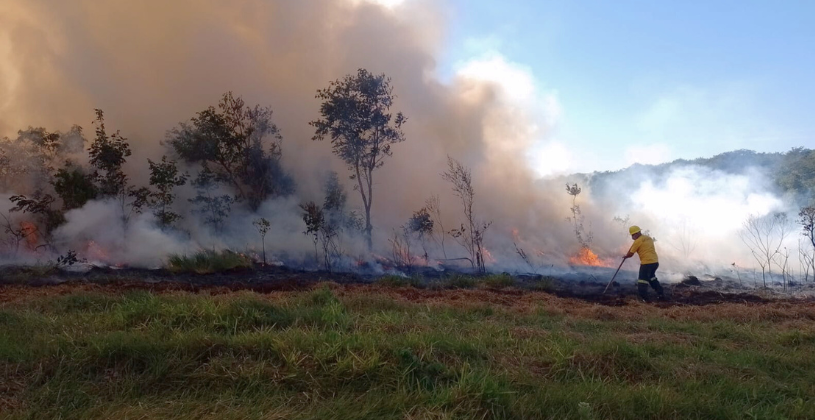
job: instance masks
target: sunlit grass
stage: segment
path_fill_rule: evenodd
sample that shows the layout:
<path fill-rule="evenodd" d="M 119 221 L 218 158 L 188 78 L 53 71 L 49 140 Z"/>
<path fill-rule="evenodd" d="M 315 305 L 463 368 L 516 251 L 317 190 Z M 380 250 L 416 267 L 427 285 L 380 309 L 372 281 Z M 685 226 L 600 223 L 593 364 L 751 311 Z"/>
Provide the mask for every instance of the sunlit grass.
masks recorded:
<path fill-rule="evenodd" d="M 808 418 L 815 409 L 815 329 L 805 313 L 779 309 L 756 310 L 745 305 L 722 308 L 676 308 L 664 313 L 653 307 L 601 308 L 548 297 L 546 301 L 529 299 L 519 308 L 467 300 L 467 296 L 488 293 L 482 290 L 421 291 L 381 287 L 364 292 L 335 291 L 323 286 L 312 291 L 281 293 L 269 296 L 246 292 L 225 295 L 81 292 L 0 303 L 0 419 L 44 418 L 307 419 L 564 418 L 631 419 L 654 418 Z M 401 292 L 443 296 L 445 300 L 409 301 L 395 299 Z M 503 279 L 492 279 L 489 287 L 502 287 Z"/>
<path fill-rule="evenodd" d="M 205 250 L 189 256 L 185 255 L 173 255 L 169 257 L 167 267 L 171 271 L 177 273 L 186 273 L 207 274 L 227 271 L 239 268 L 247 268 L 253 266 L 250 257 L 227 250 L 221 251 L 217 251 Z"/>

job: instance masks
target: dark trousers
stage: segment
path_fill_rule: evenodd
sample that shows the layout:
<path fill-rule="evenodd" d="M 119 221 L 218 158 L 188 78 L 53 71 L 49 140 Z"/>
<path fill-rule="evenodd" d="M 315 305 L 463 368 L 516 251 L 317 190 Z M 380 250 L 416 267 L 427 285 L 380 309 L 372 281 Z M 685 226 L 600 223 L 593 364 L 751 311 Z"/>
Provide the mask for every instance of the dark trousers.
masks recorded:
<path fill-rule="evenodd" d="M 660 298 L 664 297 L 663 289 L 656 276 L 656 271 L 660 263 L 653 263 L 651 264 L 643 264 L 640 266 L 638 280 L 637 284 L 639 296 L 644 300 L 647 300 L 648 296 L 648 289 L 649 285 L 655 290 Z"/>

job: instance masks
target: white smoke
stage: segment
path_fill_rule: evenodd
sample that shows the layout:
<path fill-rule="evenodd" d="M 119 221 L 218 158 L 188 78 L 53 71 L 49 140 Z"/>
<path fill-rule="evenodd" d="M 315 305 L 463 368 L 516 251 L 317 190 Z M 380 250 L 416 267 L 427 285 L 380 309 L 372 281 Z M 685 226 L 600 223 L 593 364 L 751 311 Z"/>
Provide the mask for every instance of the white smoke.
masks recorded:
<path fill-rule="evenodd" d="M 443 5 L 430 1 L 243 0 L 236 2 L 184 0 L 166 2 L 7 0 L 0 4 L 0 134 L 12 136 L 15 130 L 32 125 L 65 130 L 75 123 L 88 127 L 95 107 L 105 109 L 108 126 L 129 138 L 134 152 L 126 167 L 135 185 L 147 184 L 146 158 L 161 158 L 166 131 L 214 103 L 228 89 L 252 104 L 270 105 L 284 137 L 282 163 L 298 184 L 296 196 L 271 200 L 253 214 L 236 205 L 222 232 L 214 232 L 192 211 L 187 200 L 195 194 L 189 187 L 179 189 L 175 209 L 186 217 L 179 223 L 182 233 L 168 233 L 156 227 L 150 212 L 132 217 L 126 230 L 115 202 L 92 202 L 66 215 L 67 223 L 56 231 L 57 253 L 70 249 L 86 251 L 92 241 L 109 263 L 159 267 L 170 254 L 225 248 L 256 253 L 263 245 L 251 222 L 262 216 L 273 224 L 265 243 L 269 255 L 305 263 L 313 258 L 313 242 L 304 232 L 299 205 L 307 200 L 322 201 L 320 190 L 326 171 L 335 169 L 346 184 L 350 207 L 361 209 L 358 193 L 352 190 L 345 165 L 332 155 L 329 143 L 311 141 L 314 132 L 308 123 L 316 118 L 319 105 L 313 94 L 330 81 L 363 68 L 391 76 L 397 97 L 394 108 L 407 116 L 406 142 L 394 146 L 394 155 L 376 175 L 373 217 L 377 255 L 389 255 L 389 237 L 433 194 L 441 196 L 444 227 L 449 230 L 463 222 L 459 202 L 441 177 L 448 154 L 473 169 L 478 219 L 493 222 L 485 237 L 494 270 L 527 270 L 514 245 L 536 257 L 538 265 L 563 265 L 580 249 L 568 221 L 571 203 L 562 178 L 538 179 L 541 174 L 561 174 L 570 167 L 563 162 L 580 155 L 553 135 L 562 112 L 555 91 L 543 89 L 529 70 L 494 53 L 463 63 L 449 82 L 436 77 L 447 25 Z M 737 232 L 747 216 L 791 209 L 758 170 L 734 174 L 687 165 L 667 175 L 619 175 L 613 188 L 598 192 L 583 178 L 570 179 L 585 188 L 577 200 L 594 235 L 593 250 L 604 259 L 616 261 L 631 243 L 626 227 L 611 220 L 625 215 L 657 236 L 659 252 L 677 272 L 698 264 L 724 268 L 734 261 L 748 266 L 750 253 L 738 240 Z M 342 246 L 351 259 L 366 255 L 360 238 L 345 235 Z M 676 245 L 689 232 L 697 244 L 689 258 Z M 464 250 L 448 236 L 445 249 L 451 258 L 463 256 Z M 443 253 L 432 241 L 429 250 L 436 259 Z"/>

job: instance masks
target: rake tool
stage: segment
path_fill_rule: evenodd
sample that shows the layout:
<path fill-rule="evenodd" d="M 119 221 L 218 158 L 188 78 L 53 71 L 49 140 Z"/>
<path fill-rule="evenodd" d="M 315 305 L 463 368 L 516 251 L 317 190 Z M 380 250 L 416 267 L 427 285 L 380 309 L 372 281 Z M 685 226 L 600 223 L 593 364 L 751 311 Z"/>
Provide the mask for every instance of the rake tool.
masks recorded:
<path fill-rule="evenodd" d="M 623 258 L 617 270 L 616 270 L 614 275 L 604 290 L 603 294 L 605 294 L 607 290 L 613 282 L 621 268 L 626 259 L 624 258 Z"/>

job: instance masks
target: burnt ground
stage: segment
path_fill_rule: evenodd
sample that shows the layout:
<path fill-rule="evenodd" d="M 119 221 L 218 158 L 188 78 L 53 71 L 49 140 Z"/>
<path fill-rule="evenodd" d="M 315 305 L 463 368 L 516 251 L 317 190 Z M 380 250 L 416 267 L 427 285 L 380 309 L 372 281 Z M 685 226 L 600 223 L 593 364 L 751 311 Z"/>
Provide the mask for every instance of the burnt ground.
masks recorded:
<path fill-rule="evenodd" d="M 309 290 L 320 284 L 329 283 L 352 287 L 376 284 L 382 276 L 350 273 L 331 273 L 323 271 L 307 271 L 275 266 L 250 268 L 210 274 L 176 273 L 165 270 L 123 269 L 93 267 L 83 273 L 33 267 L 8 267 L 0 267 L 0 296 L 9 286 L 39 288 L 92 285 L 115 290 L 146 290 L 158 292 L 184 291 L 193 292 L 225 293 L 244 290 L 262 293 Z M 450 281 L 451 276 L 463 273 L 428 270 L 414 274 L 413 286 L 403 288 L 431 292 L 468 286 L 489 291 L 497 296 L 516 296 L 533 291 L 541 291 L 563 298 L 575 299 L 607 306 L 624 306 L 636 299 L 636 287 L 633 281 L 614 282 L 607 292 L 603 293 L 608 282 L 600 280 L 608 274 L 602 271 L 571 272 L 558 275 L 512 275 L 514 285 L 510 287 L 496 286 L 489 282 L 465 285 Z M 702 281 L 694 277 L 677 284 L 664 284 L 668 301 L 652 303 L 660 308 L 684 305 L 698 306 L 727 303 L 739 303 L 758 304 L 783 301 L 792 302 L 815 302 L 812 292 L 815 284 L 795 285 L 800 293 L 781 293 L 759 289 L 747 288 L 735 281 L 718 278 Z"/>

